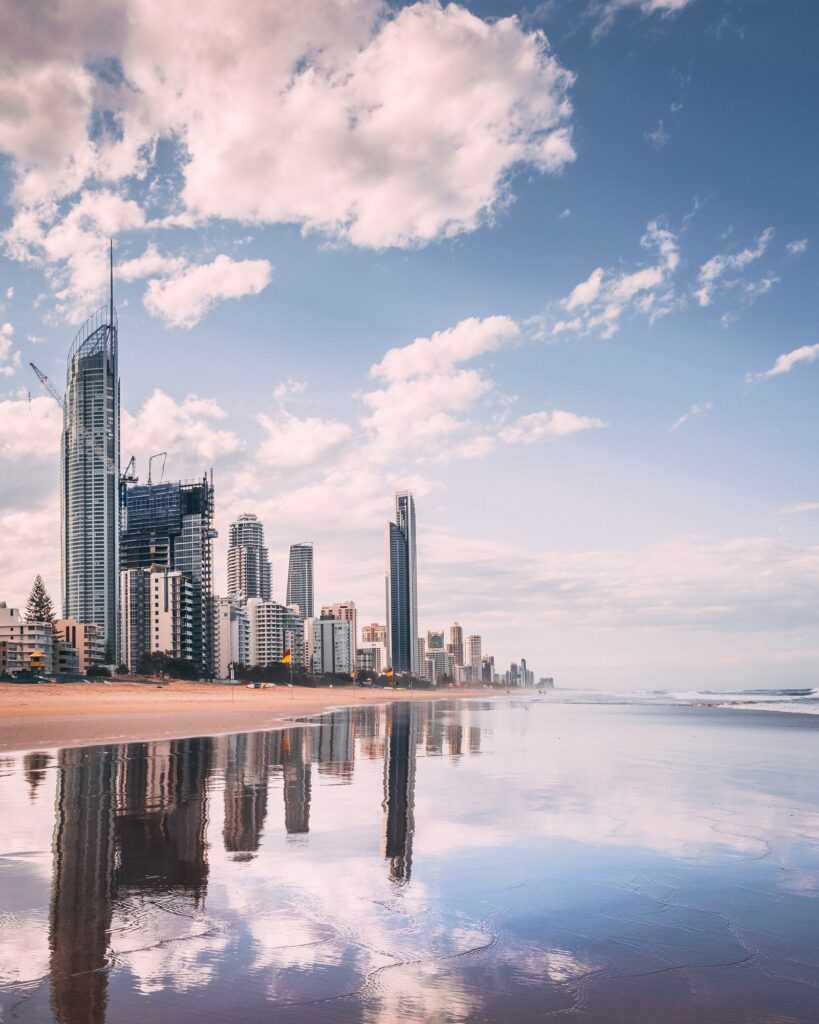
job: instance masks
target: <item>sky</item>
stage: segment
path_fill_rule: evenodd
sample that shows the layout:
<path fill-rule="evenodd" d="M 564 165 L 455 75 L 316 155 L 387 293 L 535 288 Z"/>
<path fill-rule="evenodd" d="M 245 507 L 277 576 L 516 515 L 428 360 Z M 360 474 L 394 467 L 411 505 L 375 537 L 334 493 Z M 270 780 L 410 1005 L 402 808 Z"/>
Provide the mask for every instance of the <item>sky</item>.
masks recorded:
<path fill-rule="evenodd" d="M 418 516 L 419 626 L 424 633 L 458 620 L 502 669 L 521 657 L 560 686 L 676 689 L 819 685 L 818 278 L 816 9 L 793 0 L 573 0 L 403 4 L 374 0 L 281 0 L 277 3 L 11 2 L 0 9 L 0 600 L 22 605 L 37 571 L 59 598 L 59 409 L 29 371 L 32 360 L 62 388 L 71 339 L 106 296 L 108 238 L 113 237 L 120 348 L 123 464 L 134 454 L 142 481 L 150 454 L 167 450 L 166 479 L 190 478 L 213 466 L 217 508 L 217 590 L 224 590 L 226 525 L 241 512 L 256 512 L 264 523 L 273 564 L 274 598 L 284 600 L 289 544 L 314 541 L 317 603 L 355 599 L 361 622 L 384 621 L 383 534 L 397 488 L 413 489 Z"/>

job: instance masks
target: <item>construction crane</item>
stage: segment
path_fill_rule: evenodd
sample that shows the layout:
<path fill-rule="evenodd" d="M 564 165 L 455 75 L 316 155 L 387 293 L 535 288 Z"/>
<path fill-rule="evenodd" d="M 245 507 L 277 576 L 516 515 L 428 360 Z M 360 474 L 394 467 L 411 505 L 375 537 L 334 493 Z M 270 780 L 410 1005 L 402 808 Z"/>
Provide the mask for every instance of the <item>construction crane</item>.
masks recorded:
<path fill-rule="evenodd" d="M 147 479 L 148 486 L 152 486 L 152 462 L 156 459 L 162 458 L 163 459 L 160 477 L 160 484 L 164 476 L 165 467 L 168 453 L 167 451 L 163 451 L 150 456 L 148 466 L 148 481 Z"/>
<path fill-rule="evenodd" d="M 132 455 L 124 473 L 120 473 L 120 469 L 108 455 L 91 432 L 79 419 L 74 419 L 75 424 L 85 444 L 102 462 L 110 473 L 119 480 L 120 499 L 127 483 L 135 483 L 137 478 L 134 472 L 135 468 L 135 459 Z M 64 402 L 63 397 L 45 373 L 38 368 L 34 363 L 30 361 L 30 366 L 43 386 L 57 403 L 64 411 Z"/>

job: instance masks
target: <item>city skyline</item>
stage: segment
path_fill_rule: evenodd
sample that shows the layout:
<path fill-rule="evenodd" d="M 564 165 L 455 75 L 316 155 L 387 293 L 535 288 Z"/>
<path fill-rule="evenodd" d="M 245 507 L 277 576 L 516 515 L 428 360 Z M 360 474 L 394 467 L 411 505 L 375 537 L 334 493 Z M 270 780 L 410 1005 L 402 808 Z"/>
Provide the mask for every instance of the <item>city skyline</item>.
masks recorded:
<path fill-rule="evenodd" d="M 521 654 L 566 685 L 686 687 L 695 673 L 713 686 L 813 685 L 819 636 L 819 497 L 815 485 L 817 346 L 815 307 L 817 224 L 811 174 L 817 147 L 807 95 L 817 73 L 809 43 L 819 15 L 804 5 L 686 0 L 545 4 L 372 4 L 372 21 L 340 6 L 333 31 L 314 2 L 293 6 L 300 16 L 261 31 L 252 9 L 233 13 L 238 58 L 223 81 L 218 49 L 162 47 L 149 61 L 144 48 L 183 29 L 123 0 L 128 16 L 98 32 L 96 15 L 83 0 L 68 19 L 50 8 L 21 34 L 13 8 L 0 14 L 11 92 L 20 101 L 0 114 L 0 480 L 0 597 L 21 607 L 36 572 L 59 595 L 59 409 L 26 368 L 29 359 L 60 383 L 75 327 L 106 300 L 108 240 L 113 236 L 120 337 L 122 463 L 133 453 L 144 479 L 151 454 L 166 450 L 173 479 L 188 479 L 213 466 L 218 487 L 215 562 L 224 565 L 228 524 L 246 510 L 265 521 L 278 601 L 293 537 L 314 538 L 318 599 L 355 598 L 362 621 L 380 621 L 383 589 L 382 529 L 394 490 L 409 488 L 424 505 L 424 558 L 419 564 L 420 635 L 459 619 L 503 665 Z M 197 39 L 221 39 L 212 10 L 196 25 Z M 58 111 L 47 82 L 74 100 Z M 267 148 L 274 137 L 293 140 L 286 154 Z M 418 69 L 441 68 L 435 84 Z M 294 109 L 296 85 L 308 100 Z M 249 113 L 239 125 L 234 102 Z"/>

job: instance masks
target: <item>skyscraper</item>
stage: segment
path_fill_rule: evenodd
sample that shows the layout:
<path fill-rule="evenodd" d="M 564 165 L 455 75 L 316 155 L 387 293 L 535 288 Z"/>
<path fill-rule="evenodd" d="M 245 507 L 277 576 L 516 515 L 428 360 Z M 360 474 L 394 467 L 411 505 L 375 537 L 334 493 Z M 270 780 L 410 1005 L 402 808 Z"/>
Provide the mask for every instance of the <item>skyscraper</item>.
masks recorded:
<path fill-rule="evenodd" d="M 449 629 L 449 642 L 447 645 L 447 651 L 452 657 L 454 666 L 464 666 L 464 652 L 463 629 L 458 622 L 453 622 Z"/>
<path fill-rule="evenodd" d="M 352 632 L 352 641 L 353 657 L 358 646 L 357 607 L 353 600 L 332 603 L 331 605 L 326 605 L 321 608 L 321 618 L 331 617 L 340 619 L 351 622 Z"/>
<path fill-rule="evenodd" d="M 291 545 L 289 561 L 286 602 L 288 606 L 297 604 L 301 618 L 312 618 L 314 613 L 313 580 L 313 548 L 312 541 Z"/>
<path fill-rule="evenodd" d="M 62 616 L 86 624 L 97 624 L 102 630 L 108 659 L 115 660 L 118 649 L 119 495 L 120 423 L 120 386 L 118 372 L 118 334 L 112 278 L 108 304 L 100 308 L 79 330 L 68 353 L 61 449 Z"/>
<path fill-rule="evenodd" d="M 212 583 L 213 539 L 217 536 L 213 526 L 213 483 L 204 475 L 199 481 L 129 486 L 125 492 L 124 511 L 124 526 L 121 543 L 121 566 L 124 580 L 129 570 L 150 568 L 155 565 L 184 574 L 191 584 L 190 621 L 192 661 L 206 672 L 217 672 L 217 644 L 216 609 Z"/>
<path fill-rule="evenodd" d="M 387 523 L 385 533 L 385 571 L 387 626 L 387 647 L 391 665 L 397 671 L 420 673 L 421 667 L 418 663 L 416 522 L 414 500 L 410 491 L 398 491 L 395 497 L 395 523 Z"/>
<path fill-rule="evenodd" d="M 470 668 L 470 681 L 474 683 L 481 681 L 482 656 L 482 644 L 480 635 L 471 635 L 466 638 L 465 657 L 465 664 Z"/>
<path fill-rule="evenodd" d="M 271 569 L 268 552 L 264 544 L 264 527 L 255 514 L 245 513 L 229 526 L 229 545 L 227 559 L 228 585 L 228 596 L 244 600 L 254 597 L 271 600 Z"/>

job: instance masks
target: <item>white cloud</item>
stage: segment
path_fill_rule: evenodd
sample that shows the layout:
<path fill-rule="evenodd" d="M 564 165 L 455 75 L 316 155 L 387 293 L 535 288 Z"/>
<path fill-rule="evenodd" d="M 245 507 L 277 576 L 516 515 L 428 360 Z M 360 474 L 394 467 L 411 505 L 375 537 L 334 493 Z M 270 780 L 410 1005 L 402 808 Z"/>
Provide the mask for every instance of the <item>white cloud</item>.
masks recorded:
<path fill-rule="evenodd" d="M 331 455 L 348 442 L 353 432 L 349 425 L 341 422 L 314 417 L 300 418 L 283 410 L 274 415 L 260 414 L 256 418 L 267 434 L 255 456 L 262 465 L 281 471 L 308 469 Z"/>
<path fill-rule="evenodd" d="M 670 431 L 676 431 L 687 422 L 694 418 L 710 413 L 713 409 L 713 402 L 696 403 L 692 404 L 686 413 L 679 417 L 669 428 Z"/>
<path fill-rule="evenodd" d="M 0 400 L 0 460 L 27 464 L 34 460 L 56 460 L 59 449 L 62 424 L 62 413 L 58 405 L 50 396 L 41 395 L 31 398 L 30 402 L 24 398 Z"/>
<path fill-rule="evenodd" d="M 662 149 L 672 137 L 666 130 L 662 119 L 660 119 L 657 127 L 653 131 L 644 133 L 644 137 L 657 149 Z"/>
<path fill-rule="evenodd" d="M 795 240 L 787 244 L 786 249 L 789 255 L 800 255 L 805 253 L 808 248 L 808 239 L 801 239 L 799 240 Z"/>
<path fill-rule="evenodd" d="M 526 32 L 515 17 L 484 21 L 461 6 L 425 0 L 396 9 L 384 0 L 284 0 L 273 8 L 215 0 L 204 7 L 189 0 L 165 8 L 130 0 L 115 8 L 88 0 L 67 10 L 52 7 L 32 19 L 21 4 L 6 5 L 0 16 L 1 92 L 8 97 L 0 117 L 1 149 L 13 159 L 15 217 L 4 238 L 10 256 L 50 266 L 60 315 L 72 317 L 104 290 L 104 242 L 113 232 L 148 227 L 144 209 L 161 206 L 150 225 L 193 225 L 217 218 L 253 223 L 290 223 L 363 247 L 413 246 L 475 230 L 511 200 L 510 179 L 523 166 L 551 175 L 572 162 L 570 89 L 574 78 L 552 55 L 543 32 Z M 158 164 L 157 142 L 168 141 L 176 163 L 171 174 Z M 146 268 L 130 260 L 130 275 Z"/>
<path fill-rule="evenodd" d="M 190 475 L 201 472 L 218 459 L 238 452 L 242 446 L 240 439 L 232 430 L 220 429 L 216 424 L 226 419 L 227 413 L 216 401 L 191 395 L 179 402 L 157 388 L 149 397 L 135 416 L 123 411 L 122 418 L 122 452 L 129 457 L 133 453 L 137 455 L 138 465 L 146 465 L 150 454 L 167 450 L 174 477 Z"/>
<path fill-rule="evenodd" d="M 14 294 L 14 288 L 15 287 L 11 286 L 7 288 L 6 293 L 6 299 L 9 300 L 13 298 Z"/>
<path fill-rule="evenodd" d="M 370 377 L 391 382 L 449 372 L 459 364 L 500 348 L 508 344 L 519 336 L 520 330 L 517 324 L 507 316 L 493 316 L 484 319 L 470 318 L 460 321 L 455 327 L 434 333 L 428 338 L 418 338 L 408 345 L 389 350 L 381 361 L 371 367 Z"/>
<path fill-rule="evenodd" d="M 286 381 L 281 382 L 274 387 L 273 396 L 274 400 L 278 402 L 283 402 L 300 395 L 307 389 L 307 382 L 290 378 Z"/>
<path fill-rule="evenodd" d="M 209 264 L 188 266 L 163 279 L 150 279 L 143 302 L 150 313 L 161 318 L 171 326 L 190 328 L 196 325 L 211 308 L 222 300 L 258 294 L 269 284 L 272 276 L 272 265 L 266 260 L 250 260 L 236 261 L 221 253 Z"/>
<path fill-rule="evenodd" d="M 13 350 L 13 339 L 14 329 L 11 323 L 6 322 L 0 325 L 0 377 L 10 377 L 20 365 L 21 359 L 21 355 L 19 351 Z"/>
<path fill-rule="evenodd" d="M 594 9 L 598 19 L 593 35 L 598 38 L 608 30 L 618 14 L 622 11 L 631 8 L 638 8 L 643 15 L 659 14 L 663 16 L 668 16 L 682 11 L 692 0 L 599 0 Z"/>
<path fill-rule="evenodd" d="M 522 416 L 509 426 L 500 431 L 500 437 L 508 443 L 532 444 L 542 440 L 554 440 L 587 430 L 604 428 L 609 425 L 599 418 L 582 416 L 562 410 L 539 412 Z"/>
<path fill-rule="evenodd" d="M 571 209 L 567 207 L 560 214 L 558 219 L 563 220 L 568 219 L 571 215 Z"/>
<path fill-rule="evenodd" d="M 725 275 L 731 272 L 741 270 L 764 255 L 774 234 L 773 228 L 768 227 L 760 234 L 754 246 L 733 254 L 720 254 L 709 259 L 700 268 L 698 278 L 699 288 L 694 294 L 701 308 L 710 305 Z M 729 286 L 736 281 L 724 283 Z"/>
<path fill-rule="evenodd" d="M 819 502 L 798 502 L 783 507 L 779 510 L 782 515 L 799 514 L 808 512 L 819 511 Z"/>
<path fill-rule="evenodd" d="M 746 374 L 745 379 L 747 383 L 770 378 L 788 373 L 797 365 L 813 363 L 819 358 L 819 344 L 802 346 L 789 352 L 778 356 L 773 366 L 766 371 Z"/>
<path fill-rule="evenodd" d="M 629 313 L 647 316 L 652 323 L 678 306 L 679 302 L 670 281 L 679 266 L 680 259 L 676 235 L 656 220 L 651 220 L 640 242 L 642 249 L 656 251 L 656 263 L 628 273 L 597 267 L 588 278 L 574 287 L 567 297 L 557 303 L 553 311 L 549 311 L 534 321 L 543 337 L 556 337 L 566 334 L 597 334 L 607 339 L 616 333 L 624 316 Z M 566 313 L 575 315 L 567 318 Z"/>
<path fill-rule="evenodd" d="M 142 278 L 178 273 L 186 267 L 187 261 L 182 257 L 170 257 L 162 255 L 153 244 L 149 244 L 141 256 L 120 263 L 116 268 L 116 278 L 127 281 L 131 281 Z"/>

